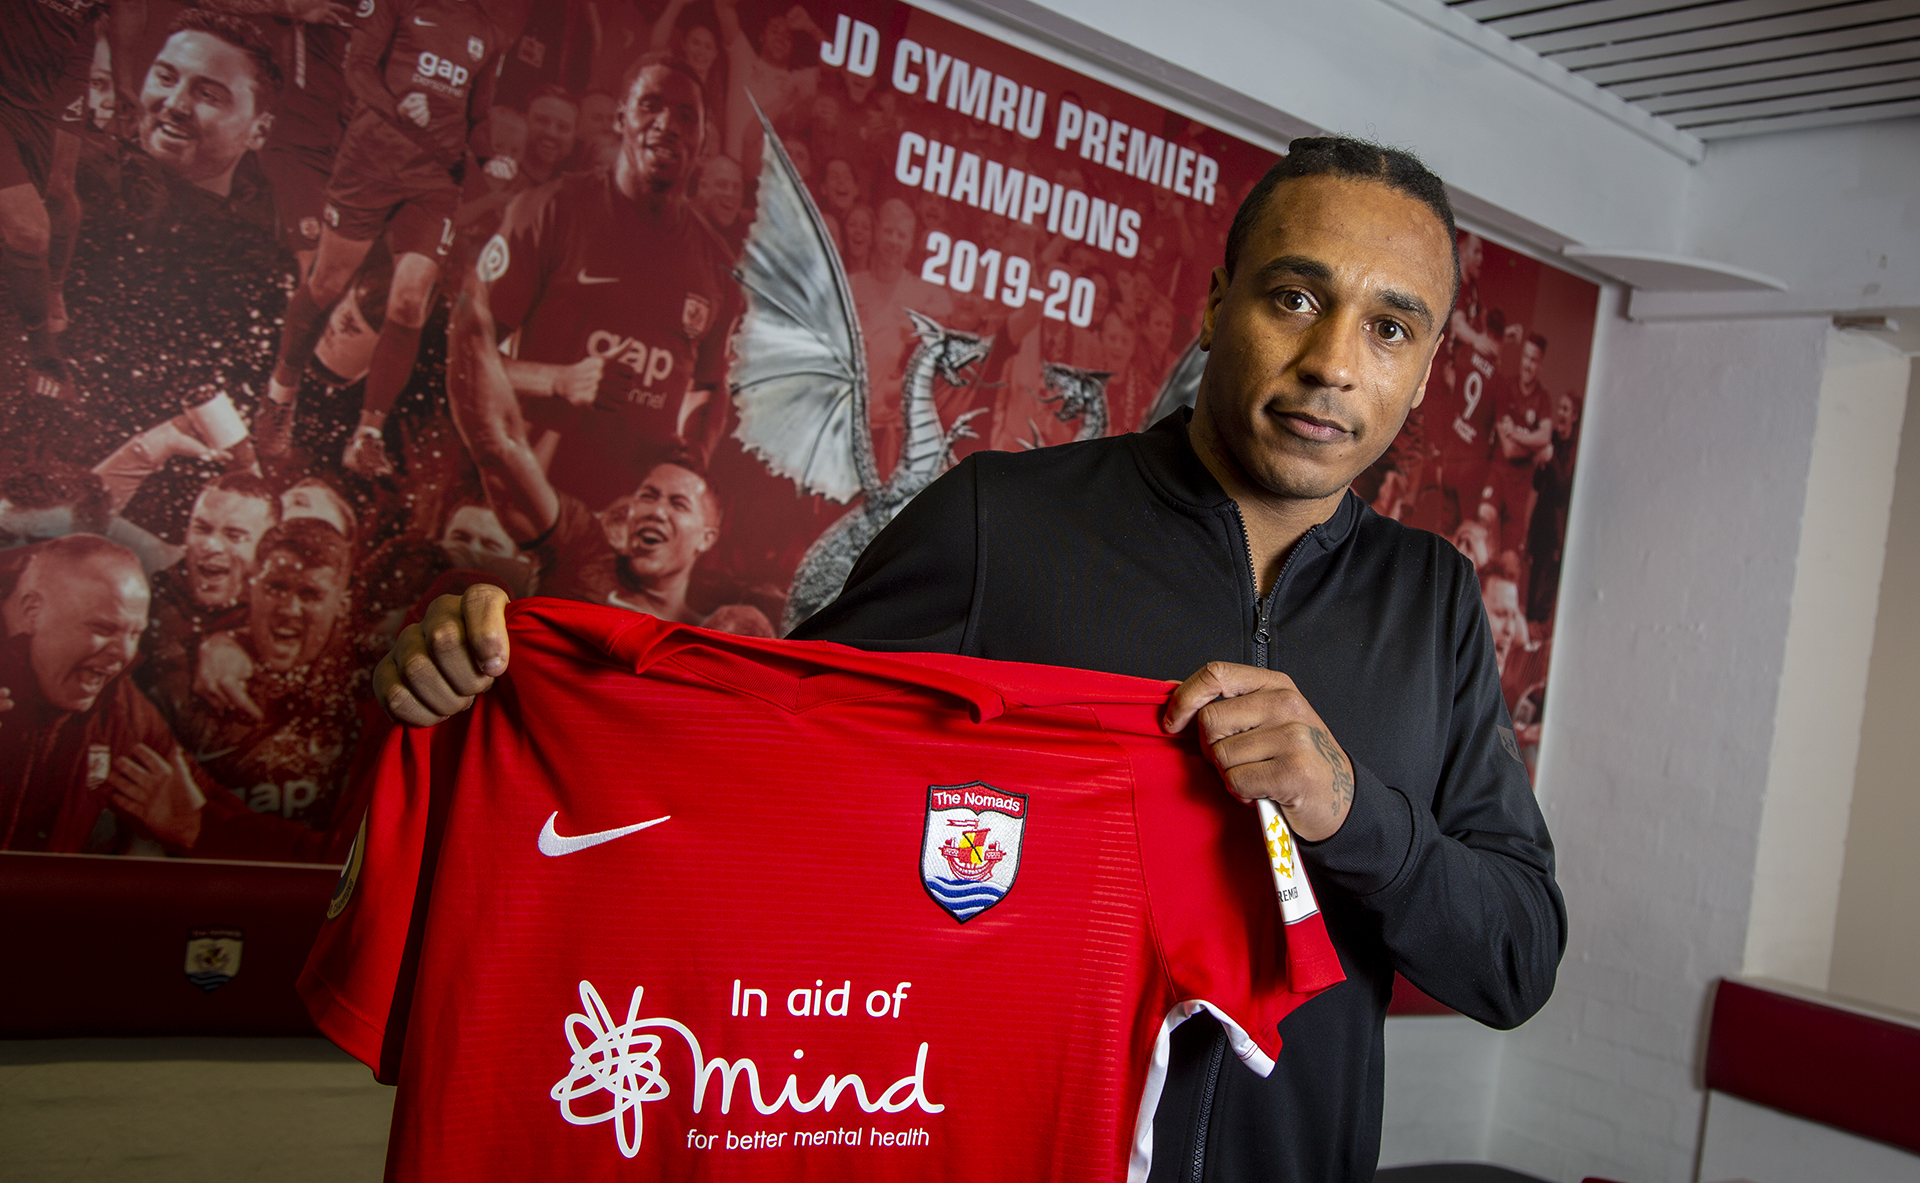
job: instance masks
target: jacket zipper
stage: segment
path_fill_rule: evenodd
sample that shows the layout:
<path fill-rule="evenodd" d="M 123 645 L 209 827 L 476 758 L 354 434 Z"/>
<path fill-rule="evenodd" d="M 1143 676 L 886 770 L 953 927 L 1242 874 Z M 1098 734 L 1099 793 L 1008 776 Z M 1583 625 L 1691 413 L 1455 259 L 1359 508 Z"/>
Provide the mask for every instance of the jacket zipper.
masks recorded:
<path fill-rule="evenodd" d="M 1223 1031 L 1214 1041 L 1202 1090 L 1193 1146 L 1189 1179 L 1190 1183 L 1201 1183 L 1204 1173 L 1205 1155 L 1212 1107 L 1225 1052 L 1226 1040 Z"/>
<path fill-rule="evenodd" d="M 1241 533 L 1254 593 L 1256 620 L 1252 638 L 1254 643 L 1254 665 L 1269 669 L 1270 618 L 1287 575 L 1300 554 L 1302 542 L 1321 528 L 1318 524 L 1309 529 L 1291 549 L 1267 595 L 1263 599 L 1258 592 L 1258 576 L 1243 515 L 1237 503 L 1230 502 Z M 1222 1030 L 1214 1039 L 1195 1122 L 1189 1180 L 1193 1183 L 1201 1183 L 1204 1173 L 1205 1149 L 1209 1139 L 1212 1107 L 1226 1048 L 1226 1035 Z"/>

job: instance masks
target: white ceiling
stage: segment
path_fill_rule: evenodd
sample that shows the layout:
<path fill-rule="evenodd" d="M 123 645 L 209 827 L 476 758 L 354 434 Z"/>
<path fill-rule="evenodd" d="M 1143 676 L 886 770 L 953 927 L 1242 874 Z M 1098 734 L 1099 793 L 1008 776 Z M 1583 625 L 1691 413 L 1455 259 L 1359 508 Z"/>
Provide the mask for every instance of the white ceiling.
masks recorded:
<path fill-rule="evenodd" d="M 1689 3 L 1672 0 L 1446 0 L 1449 7 L 1659 119 L 1704 140 L 1920 115 L 1920 0 L 1717 0 Z"/>

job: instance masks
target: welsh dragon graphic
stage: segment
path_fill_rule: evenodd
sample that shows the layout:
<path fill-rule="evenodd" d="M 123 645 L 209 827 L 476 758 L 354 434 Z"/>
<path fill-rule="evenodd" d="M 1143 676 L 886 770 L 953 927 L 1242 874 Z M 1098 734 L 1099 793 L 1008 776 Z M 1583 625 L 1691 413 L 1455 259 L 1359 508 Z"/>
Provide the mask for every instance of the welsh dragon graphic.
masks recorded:
<path fill-rule="evenodd" d="M 1043 362 L 1042 380 L 1049 393 L 1040 401 L 1060 404 L 1054 415 L 1063 424 L 1079 417 L 1080 424 L 1072 443 L 1104 437 L 1109 427 L 1110 410 L 1106 388 L 1112 372 L 1090 370 L 1053 362 Z M 1021 441 L 1029 449 L 1044 447 L 1038 427 L 1029 420 L 1033 435 L 1032 442 Z"/>
<path fill-rule="evenodd" d="M 935 377 L 963 386 L 968 368 L 986 358 L 991 344 L 977 335 L 948 329 L 922 313 L 907 311 L 919 342 L 909 359 L 900 392 L 905 430 L 899 461 L 884 479 L 878 470 L 869 417 L 870 389 L 865 346 L 843 265 L 822 218 L 771 126 L 767 126 L 756 218 L 747 240 L 739 275 L 748 305 L 733 338 L 732 394 L 740 421 L 734 437 L 778 474 L 790 478 L 804 490 L 841 502 L 860 500 L 807 548 L 795 572 L 781 626 L 783 634 L 838 594 L 857 557 L 902 506 L 952 464 L 955 441 L 975 435 L 968 423 L 987 408 L 974 408 L 943 427 L 934 400 Z"/>

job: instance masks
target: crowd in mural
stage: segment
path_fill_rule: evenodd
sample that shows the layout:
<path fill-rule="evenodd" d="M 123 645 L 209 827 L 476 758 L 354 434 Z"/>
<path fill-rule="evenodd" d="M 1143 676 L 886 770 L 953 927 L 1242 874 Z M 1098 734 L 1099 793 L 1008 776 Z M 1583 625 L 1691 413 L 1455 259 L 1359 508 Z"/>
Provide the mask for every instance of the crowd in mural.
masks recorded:
<path fill-rule="evenodd" d="M 939 81 L 906 95 L 887 66 L 821 60 L 844 35 L 830 9 L 735 0 L 341 0 L 20 0 L 1 16 L 0 273 L 0 849 L 314 861 L 340 859 L 359 817 L 345 790 L 371 720 L 366 673 L 424 593 L 485 577 L 514 592 L 571 595 L 739 633 L 775 635 L 801 555 L 848 507 L 775 471 L 743 440 L 728 378 L 731 336 L 746 303 L 737 279 L 772 133 L 830 234 L 865 341 L 873 460 L 884 475 L 910 450 L 901 379 L 925 334 L 907 310 L 980 342 L 981 357 L 962 380 L 933 384 L 948 464 L 971 449 L 1041 447 L 1144 426 L 1190 340 L 1232 209 L 1271 157 L 1169 113 L 1153 140 L 1226 159 L 1210 202 L 1116 173 L 1119 152 L 1060 150 L 1056 111 L 1117 122 L 1111 94 L 1044 94 L 1046 135 L 1028 135 L 937 102 Z M 1479 565 L 1523 744 L 1535 739 L 1578 427 L 1579 396 L 1542 385 L 1542 352 L 1559 349 L 1479 275 L 1489 249 L 1468 238 L 1466 284 L 1423 409 L 1362 490 L 1383 513 L 1447 534 Z M 903 136 L 981 158 L 1091 203 L 1140 207 L 1130 254 L 1041 216 L 1010 217 L 906 170 Z M 1098 406 L 1063 398 L 1057 367 L 1095 378 Z"/>

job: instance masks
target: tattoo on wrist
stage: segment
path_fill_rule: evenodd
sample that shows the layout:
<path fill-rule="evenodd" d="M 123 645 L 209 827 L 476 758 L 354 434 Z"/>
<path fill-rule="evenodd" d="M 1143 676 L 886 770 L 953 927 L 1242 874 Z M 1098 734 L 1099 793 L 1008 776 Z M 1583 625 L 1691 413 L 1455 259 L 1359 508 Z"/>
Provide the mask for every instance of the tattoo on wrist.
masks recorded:
<path fill-rule="evenodd" d="M 1315 747 L 1329 764 L 1336 812 L 1344 811 L 1352 801 L 1354 793 L 1354 782 L 1351 769 L 1340 747 L 1324 728 L 1314 728 L 1311 733 Z"/>

